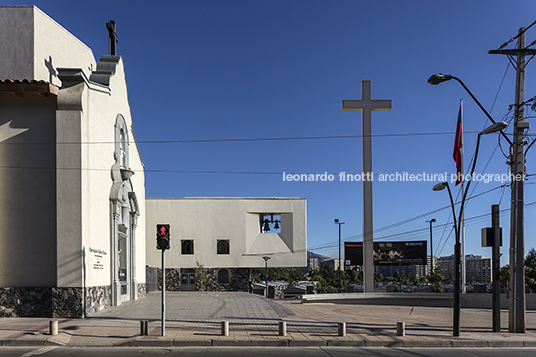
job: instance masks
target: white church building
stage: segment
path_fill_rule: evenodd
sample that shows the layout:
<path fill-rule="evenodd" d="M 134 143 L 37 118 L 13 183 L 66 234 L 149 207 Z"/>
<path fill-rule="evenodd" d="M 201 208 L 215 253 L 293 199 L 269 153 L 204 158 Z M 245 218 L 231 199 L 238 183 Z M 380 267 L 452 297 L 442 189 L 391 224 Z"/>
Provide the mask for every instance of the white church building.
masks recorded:
<path fill-rule="evenodd" d="M 0 173 L 0 316 L 36 316 L 79 317 L 111 305 L 118 305 L 125 300 L 135 299 L 145 292 L 145 216 L 144 167 L 134 137 L 122 57 L 109 54 L 96 61 L 91 49 L 34 6 L 0 6 Z"/>
<path fill-rule="evenodd" d="M 136 300 L 147 293 L 147 272 L 161 267 L 161 252 L 156 249 L 156 224 L 171 224 L 171 249 L 167 251 L 166 275 L 179 277 L 175 283 L 167 285 L 173 290 L 195 290 L 195 268 L 199 263 L 209 270 L 208 291 L 247 290 L 251 268 L 306 266 L 306 200 L 299 198 L 217 198 L 145 199 L 144 165 L 134 135 L 122 57 L 115 54 L 115 23 L 107 24 L 110 35 L 110 55 L 103 55 L 98 62 L 89 48 L 35 6 L 0 6 L 0 316 L 82 317 L 109 306 L 116 306 L 127 300 Z"/>

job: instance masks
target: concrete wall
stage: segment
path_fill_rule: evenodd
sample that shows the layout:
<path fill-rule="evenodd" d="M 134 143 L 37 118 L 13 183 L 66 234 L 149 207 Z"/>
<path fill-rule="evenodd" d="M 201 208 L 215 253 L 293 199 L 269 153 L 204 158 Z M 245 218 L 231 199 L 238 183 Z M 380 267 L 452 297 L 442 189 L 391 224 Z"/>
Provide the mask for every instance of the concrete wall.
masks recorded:
<path fill-rule="evenodd" d="M 485 308 L 492 309 L 492 293 L 469 293 L 467 294 L 462 294 L 461 305 L 464 308 Z M 526 300 L 526 310 L 536 310 L 536 294 L 525 294 Z M 509 309 L 509 301 L 506 294 L 502 293 L 500 297 L 501 304 L 501 309 Z"/>
<path fill-rule="evenodd" d="M 54 286 L 56 282 L 56 219 L 55 130 L 55 120 L 56 100 L 55 96 L 44 97 L 34 93 L 26 93 L 18 97 L 8 92 L 0 92 L 0 277 L 0 287 L 41 287 Z"/>
<path fill-rule="evenodd" d="M 264 267 L 263 255 L 271 256 L 268 267 L 306 267 L 306 200 L 298 198 L 186 198 L 182 199 L 146 199 L 147 216 L 146 225 L 147 247 L 147 264 L 151 266 L 161 266 L 161 251 L 156 249 L 156 224 L 170 224 L 171 242 L 171 249 L 166 252 L 166 266 L 172 268 L 194 268 L 198 262 L 208 268 L 257 268 Z M 259 213 L 281 213 L 281 233 L 260 233 L 259 220 Z M 181 255 L 181 243 L 183 239 L 194 239 L 194 255 Z M 218 239 L 227 239 L 230 243 L 230 255 L 217 255 L 217 243 Z"/>
<path fill-rule="evenodd" d="M 57 76 L 57 68 L 66 67 L 81 68 L 88 77 L 90 72 L 95 69 L 96 63 L 91 50 L 87 46 L 50 18 L 35 6 L 0 6 L 0 46 L 2 53 L 0 60 L 1 75 L 3 79 L 27 79 L 44 80 L 59 86 L 61 82 Z"/>
<path fill-rule="evenodd" d="M 344 293 L 342 294 L 321 294 L 303 295 L 302 299 L 302 303 L 326 303 L 349 304 L 372 305 L 389 305 L 412 306 L 422 306 L 453 307 L 453 293 L 415 293 L 411 294 L 405 293 Z M 461 308 L 477 308 L 492 309 L 492 293 L 469 293 L 461 295 Z M 536 294 L 526 294 L 526 310 L 536 310 Z M 501 309 L 508 309 L 508 300 L 505 294 L 501 294 Z"/>
<path fill-rule="evenodd" d="M 0 9 L 0 47 L 2 51 L 0 58 L 0 68 L 2 68 L 2 75 L 3 79 L 33 79 L 34 73 L 34 60 L 33 51 L 34 47 L 33 24 L 34 12 L 33 7 L 28 7 L 2 6 Z"/>

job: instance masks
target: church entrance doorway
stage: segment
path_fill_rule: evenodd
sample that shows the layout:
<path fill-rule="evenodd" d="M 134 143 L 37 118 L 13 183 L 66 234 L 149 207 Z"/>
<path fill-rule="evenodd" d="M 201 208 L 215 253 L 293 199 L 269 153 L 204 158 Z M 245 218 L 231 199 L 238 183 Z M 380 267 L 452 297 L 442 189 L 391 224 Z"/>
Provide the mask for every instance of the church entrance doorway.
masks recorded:
<path fill-rule="evenodd" d="M 123 225 L 118 225 L 118 273 L 120 285 L 121 301 L 130 300 L 130 287 L 129 285 L 131 272 L 130 269 L 130 241 L 128 232 L 127 227 Z"/>
<path fill-rule="evenodd" d="M 183 291 L 195 291 L 195 272 L 191 269 L 183 269 L 181 275 L 181 285 L 180 290 Z"/>

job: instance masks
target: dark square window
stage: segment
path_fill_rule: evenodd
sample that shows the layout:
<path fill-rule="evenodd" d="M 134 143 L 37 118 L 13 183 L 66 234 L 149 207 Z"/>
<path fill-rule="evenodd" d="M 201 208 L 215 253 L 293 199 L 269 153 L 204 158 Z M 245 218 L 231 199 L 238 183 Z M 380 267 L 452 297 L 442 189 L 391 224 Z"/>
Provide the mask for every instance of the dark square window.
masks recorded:
<path fill-rule="evenodd" d="M 218 240 L 217 243 L 217 254 L 230 254 L 230 247 L 229 240 Z"/>
<path fill-rule="evenodd" d="M 194 253 L 194 244 L 193 240 L 182 240 L 181 245 L 181 254 L 188 255 L 193 255 Z"/>

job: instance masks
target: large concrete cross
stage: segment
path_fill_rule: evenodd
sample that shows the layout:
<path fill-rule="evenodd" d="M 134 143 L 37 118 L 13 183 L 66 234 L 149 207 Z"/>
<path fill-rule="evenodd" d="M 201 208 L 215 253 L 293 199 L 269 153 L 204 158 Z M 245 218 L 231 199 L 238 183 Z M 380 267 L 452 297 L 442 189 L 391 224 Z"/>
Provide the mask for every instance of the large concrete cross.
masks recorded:
<path fill-rule="evenodd" d="M 362 100 L 342 100 L 342 111 L 362 111 L 362 169 L 365 176 L 362 182 L 363 194 L 363 264 L 364 286 L 364 292 L 373 292 L 374 288 L 373 245 L 373 203 L 372 180 L 372 148 L 371 125 L 371 111 L 389 111 L 391 108 L 391 100 L 371 100 L 371 81 L 362 81 Z M 366 180 L 369 176 L 370 180 Z"/>

